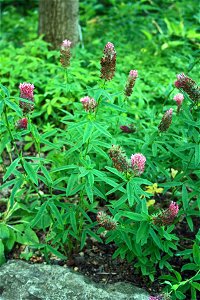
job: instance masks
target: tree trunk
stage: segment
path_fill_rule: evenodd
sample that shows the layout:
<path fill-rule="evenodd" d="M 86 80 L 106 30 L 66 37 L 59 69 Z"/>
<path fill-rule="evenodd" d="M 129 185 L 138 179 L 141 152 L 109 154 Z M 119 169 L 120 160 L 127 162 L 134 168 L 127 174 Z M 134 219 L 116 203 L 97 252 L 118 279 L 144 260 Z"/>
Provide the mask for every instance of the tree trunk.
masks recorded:
<path fill-rule="evenodd" d="M 79 10 L 79 0 L 39 0 L 39 35 L 44 34 L 44 40 L 52 44 L 53 48 L 56 48 L 60 46 L 63 40 L 67 39 L 71 41 L 74 46 L 79 40 L 78 16 Z"/>

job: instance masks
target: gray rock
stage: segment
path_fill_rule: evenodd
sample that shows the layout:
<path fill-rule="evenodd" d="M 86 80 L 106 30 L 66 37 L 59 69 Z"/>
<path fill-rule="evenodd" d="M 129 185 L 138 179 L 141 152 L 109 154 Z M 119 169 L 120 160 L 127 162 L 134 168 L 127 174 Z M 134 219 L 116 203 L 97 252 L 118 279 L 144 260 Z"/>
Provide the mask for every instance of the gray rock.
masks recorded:
<path fill-rule="evenodd" d="M 102 300 L 148 300 L 148 294 L 143 290 L 133 286 L 133 285 L 124 283 L 106 284 L 104 285 L 100 284 L 96 284 L 84 276 L 71 271 L 67 268 L 54 265 L 40 264 L 29 264 L 23 261 L 12 260 L 0 267 L 0 300 Z"/>

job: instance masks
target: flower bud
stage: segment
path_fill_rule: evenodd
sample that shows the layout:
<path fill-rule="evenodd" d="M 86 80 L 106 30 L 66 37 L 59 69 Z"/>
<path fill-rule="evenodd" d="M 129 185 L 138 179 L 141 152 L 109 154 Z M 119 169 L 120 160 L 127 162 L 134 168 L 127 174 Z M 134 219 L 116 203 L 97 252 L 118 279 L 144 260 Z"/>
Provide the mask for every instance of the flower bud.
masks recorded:
<path fill-rule="evenodd" d="M 162 226 L 169 225 L 173 224 L 174 220 L 177 215 L 179 211 L 179 207 L 178 204 L 172 201 L 168 209 L 163 210 L 162 212 L 157 215 L 158 216 L 153 217 L 153 223 L 156 225 Z"/>
<path fill-rule="evenodd" d="M 90 98 L 89 96 L 86 96 L 82 98 L 81 97 L 80 102 L 82 102 L 83 106 L 85 110 L 86 111 L 90 111 L 90 110 L 94 111 L 97 105 L 97 103 L 94 98 Z"/>
<path fill-rule="evenodd" d="M 196 102 L 200 101 L 200 88 L 194 80 L 187 76 L 183 73 L 177 75 L 177 79 L 174 84 L 178 89 L 182 89 L 184 91 L 189 95 L 190 99 Z"/>
<path fill-rule="evenodd" d="M 114 145 L 112 145 L 112 147 L 109 151 L 109 155 L 111 158 L 113 162 L 114 167 L 119 171 L 122 172 L 128 172 L 128 170 L 130 167 L 130 165 L 127 159 L 126 155 L 123 150 L 122 150 L 120 146 Z"/>
<path fill-rule="evenodd" d="M 135 84 L 136 79 L 138 76 L 138 71 L 136 70 L 131 70 L 129 73 L 128 79 L 126 85 L 124 93 L 126 94 L 124 95 L 128 97 L 131 96 L 133 89 L 133 88 Z"/>
<path fill-rule="evenodd" d="M 26 83 L 26 82 L 24 83 L 20 83 L 19 87 L 20 91 L 20 97 L 22 98 L 30 101 L 33 102 L 33 104 L 20 101 L 20 106 L 25 114 L 33 110 L 34 109 L 34 97 L 33 93 L 34 89 L 34 85 L 30 83 Z"/>
<path fill-rule="evenodd" d="M 28 119 L 27 118 L 23 118 L 17 121 L 15 126 L 16 126 L 17 129 L 27 129 L 28 121 Z"/>
<path fill-rule="evenodd" d="M 163 116 L 161 121 L 158 127 L 158 129 L 162 132 L 167 131 L 167 130 L 170 126 L 172 121 L 172 117 L 173 109 L 171 108 L 168 110 L 167 110 Z"/>
<path fill-rule="evenodd" d="M 100 225 L 106 229 L 107 230 L 111 230 L 116 229 L 117 225 L 117 223 L 118 222 L 114 221 L 113 217 L 112 217 L 108 215 L 104 212 L 101 211 L 97 213 L 97 215 L 96 219 L 99 224 Z"/>
<path fill-rule="evenodd" d="M 103 79 L 107 80 L 111 80 L 114 76 L 116 64 L 116 52 L 113 44 L 109 42 L 108 42 L 105 47 L 104 50 L 104 55 L 101 60 L 101 73 L 100 77 Z"/>
<path fill-rule="evenodd" d="M 66 40 L 63 41 L 61 45 L 60 52 L 60 61 L 63 67 L 66 68 L 70 66 L 70 59 L 71 55 L 70 50 L 72 42 L 71 41 L 66 39 Z"/>
<path fill-rule="evenodd" d="M 125 133 L 132 133 L 136 131 L 133 124 L 129 124 L 128 126 L 124 125 L 120 126 L 121 131 L 123 131 Z"/>

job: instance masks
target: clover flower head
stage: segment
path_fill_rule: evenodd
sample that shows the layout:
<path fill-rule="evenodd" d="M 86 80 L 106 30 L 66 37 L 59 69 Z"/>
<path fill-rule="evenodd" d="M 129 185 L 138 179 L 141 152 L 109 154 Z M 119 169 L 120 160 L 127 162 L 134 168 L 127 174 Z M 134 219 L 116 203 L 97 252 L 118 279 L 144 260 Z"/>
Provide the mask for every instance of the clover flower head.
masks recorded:
<path fill-rule="evenodd" d="M 181 89 L 186 93 L 187 93 L 191 100 L 195 102 L 196 102 L 200 101 L 200 88 L 195 81 L 183 73 L 177 75 L 177 79 L 174 84 L 175 84 L 175 87 L 179 88 L 177 89 Z"/>
<path fill-rule="evenodd" d="M 132 168 L 135 173 L 135 175 L 139 176 L 143 173 L 145 168 L 146 158 L 143 154 L 139 153 L 135 153 L 137 154 L 132 154 L 131 157 L 131 164 Z"/>
<path fill-rule="evenodd" d="M 129 74 L 125 88 L 124 93 L 126 97 L 132 96 L 131 95 L 133 91 L 133 88 L 135 84 L 136 79 L 138 76 L 138 71 L 136 70 L 131 70 L 129 73 Z"/>
<path fill-rule="evenodd" d="M 62 43 L 61 47 L 64 49 L 72 47 L 71 46 L 72 42 L 69 40 L 65 39 Z"/>
<path fill-rule="evenodd" d="M 132 70 L 129 72 L 129 76 L 135 78 L 139 77 L 138 76 L 138 71 L 136 70 Z"/>
<path fill-rule="evenodd" d="M 16 128 L 19 129 L 27 129 L 28 121 L 28 119 L 27 118 L 23 118 L 19 120 L 16 122 Z"/>
<path fill-rule="evenodd" d="M 136 131 L 133 124 L 128 124 L 130 125 L 124 125 L 120 126 L 121 131 L 125 133 L 132 133 Z"/>
<path fill-rule="evenodd" d="M 175 218 L 179 211 L 179 207 L 178 204 L 172 201 L 170 204 L 169 208 L 170 216 L 173 218 Z"/>
<path fill-rule="evenodd" d="M 108 215 L 104 212 L 103 211 L 99 211 L 97 214 L 96 219 L 100 226 L 104 227 L 107 230 L 111 230 L 116 229 L 117 225 L 118 225 L 116 221 L 114 221 L 113 217 L 112 217 Z"/>
<path fill-rule="evenodd" d="M 24 82 L 19 84 L 20 94 L 20 98 L 22 98 L 30 101 L 33 102 L 33 103 L 29 103 L 21 101 L 19 102 L 20 106 L 23 111 L 23 113 L 27 113 L 33 110 L 34 109 L 34 96 L 33 92 L 35 87 L 34 86 L 33 84 Z"/>
<path fill-rule="evenodd" d="M 184 95 L 181 93 L 179 93 L 175 95 L 173 99 L 175 100 L 178 106 L 182 105 L 182 103 L 184 99 Z"/>
<path fill-rule="evenodd" d="M 108 42 L 104 48 L 104 54 L 102 58 L 101 59 L 101 73 L 100 78 L 101 78 L 105 80 L 110 80 L 114 77 L 116 64 L 116 52 L 114 46 L 111 42 Z"/>
<path fill-rule="evenodd" d="M 60 52 L 60 59 L 61 65 L 65 68 L 69 67 L 70 65 L 70 61 L 71 55 L 70 50 L 72 42 L 69 40 L 65 39 L 62 43 L 61 45 Z"/>
<path fill-rule="evenodd" d="M 20 97 L 25 99 L 32 100 L 33 100 L 33 94 L 34 86 L 33 84 L 24 82 L 25 83 L 20 83 L 19 87 L 20 91 Z"/>
<path fill-rule="evenodd" d="M 104 50 L 104 51 L 105 56 L 108 56 L 113 57 L 116 53 L 114 46 L 114 44 L 110 42 L 108 42 L 105 47 Z"/>
<path fill-rule="evenodd" d="M 95 111 L 93 110 L 97 107 L 97 103 L 94 98 L 88 97 L 90 96 L 86 96 L 80 99 L 81 104 L 82 103 L 85 110 L 86 111 L 91 111 L 89 110 Z"/>
<path fill-rule="evenodd" d="M 163 116 L 161 121 L 158 127 L 158 128 L 161 132 L 168 131 L 166 130 L 170 127 L 172 120 L 173 109 L 171 108 L 168 110 L 167 110 Z"/>

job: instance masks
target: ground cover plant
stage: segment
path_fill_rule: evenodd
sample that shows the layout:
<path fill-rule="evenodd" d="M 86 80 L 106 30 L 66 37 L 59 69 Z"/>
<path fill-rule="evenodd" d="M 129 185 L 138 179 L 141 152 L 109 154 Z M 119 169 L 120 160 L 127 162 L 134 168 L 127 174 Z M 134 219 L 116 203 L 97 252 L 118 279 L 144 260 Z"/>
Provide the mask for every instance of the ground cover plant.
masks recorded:
<path fill-rule="evenodd" d="M 22 45 L 16 40 L 17 47 L 12 43 L 8 43 L 9 34 L 3 38 L 4 48 L 0 105 L 1 159 L 1 172 L 2 176 L 0 208 L 0 262 L 4 263 L 8 255 L 17 244 L 26 245 L 25 250 L 20 253 L 21 258 L 30 260 L 37 250 L 49 262 L 52 254 L 63 260 L 70 260 L 74 254 L 84 250 L 89 242 L 107 245 L 114 245 L 113 260 L 119 257 L 133 266 L 134 272 L 147 278 L 150 285 L 158 281 L 163 293 L 150 299 L 197 299 L 197 294 L 200 289 L 199 278 L 200 259 L 198 223 L 200 199 L 200 139 L 199 135 L 200 115 L 200 89 L 197 83 L 196 75 L 198 59 L 197 55 L 196 30 L 183 32 L 180 25 L 165 18 L 166 28 L 154 21 L 158 5 L 141 7 L 142 0 L 138 9 L 142 14 L 152 10 L 154 25 L 161 34 L 153 38 L 147 29 L 141 28 L 138 39 L 141 33 L 148 37 L 146 42 L 136 46 L 144 49 L 138 54 L 142 62 L 136 62 L 136 53 L 128 55 L 128 48 L 119 46 L 124 37 L 116 44 L 112 37 L 113 23 L 109 24 L 110 30 L 107 34 L 110 41 L 103 42 L 91 41 L 94 51 L 90 52 L 87 48 L 71 48 L 71 42 L 65 39 L 57 51 L 50 51 L 47 44 L 41 38 L 35 39 L 33 30 Z M 158 61 L 155 65 L 147 67 L 148 55 L 144 55 L 148 48 Z M 101 33 L 103 26 L 98 19 L 94 21 L 89 14 L 82 20 L 83 24 L 89 19 L 92 24 L 98 23 L 98 29 Z M 122 6 L 120 10 L 125 23 L 128 6 Z M 183 48 L 183 42 L 187 44 L 179 56 L 173 55 L 179 47 Z M 92 27 L 86 39 L 86 43 L 94 35 Z M 110 14 L 118 8 L 116 3 L 112 8 Z M 33 21 L 35 12 L 28 15 Z M 175 57 L 179 64 L 174 66 Z M 185 26 L 191 20 L 188 16 Z M 102 12 L 98 5 L 99 17 Z M 164 28 L 170 32 L 164 34 Z M 142 68 L 143 62 L 147 70 Z"/>

